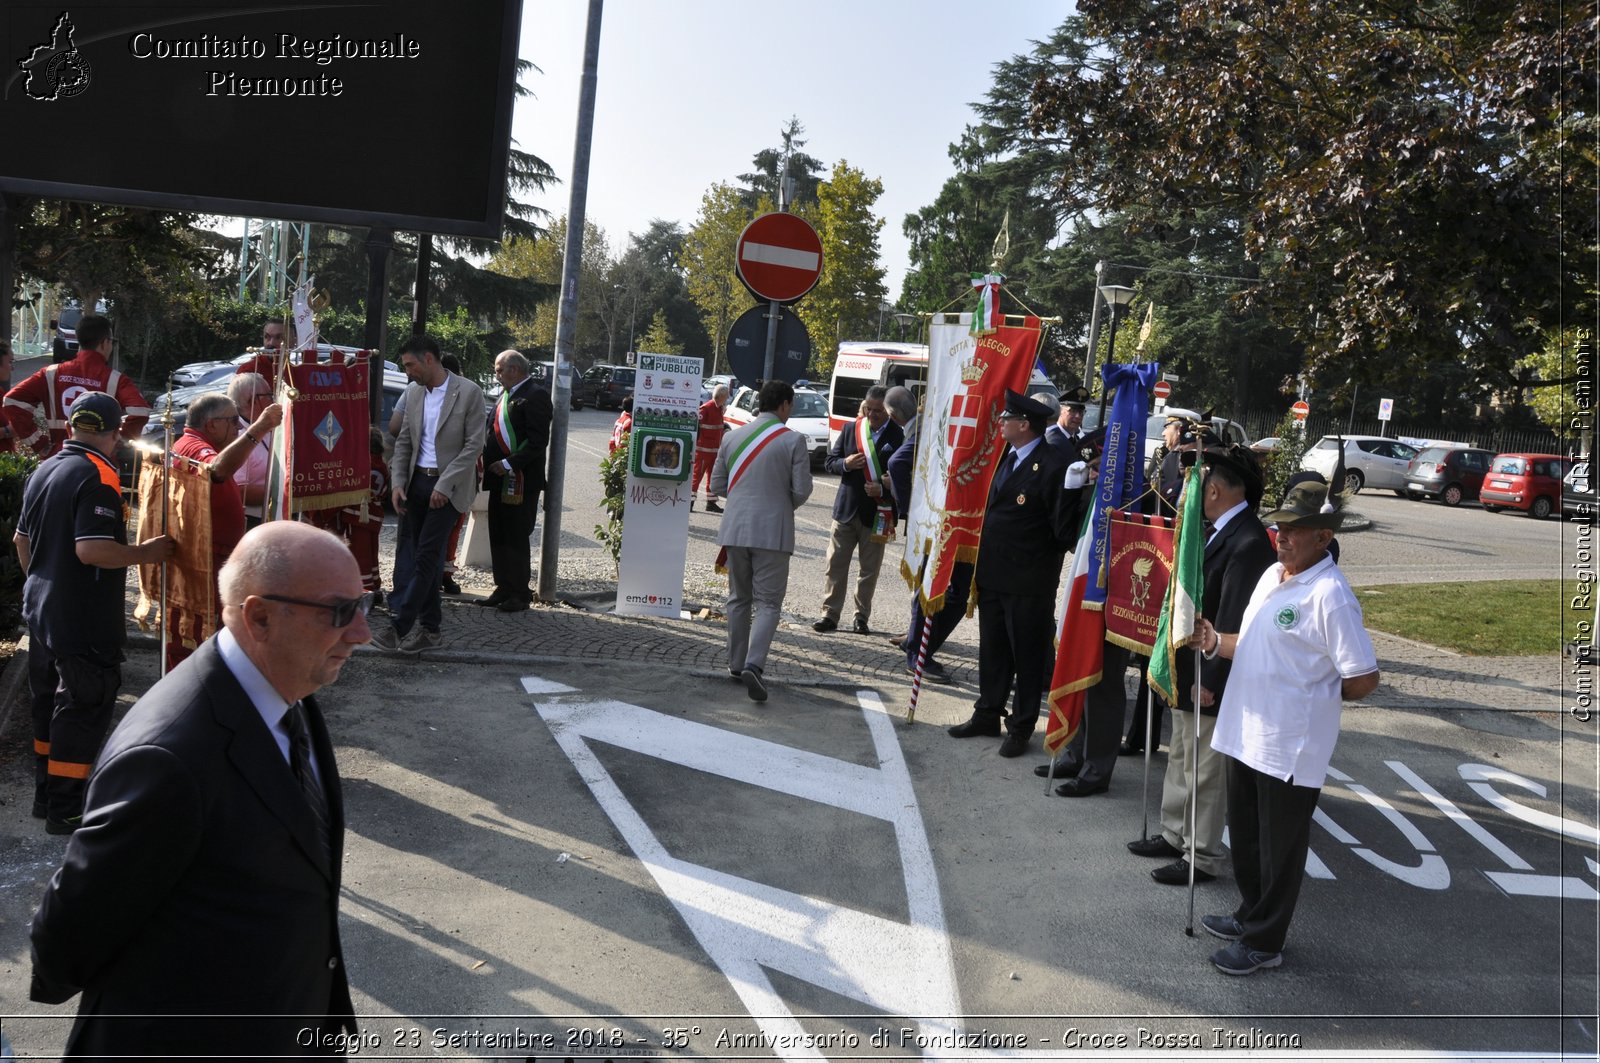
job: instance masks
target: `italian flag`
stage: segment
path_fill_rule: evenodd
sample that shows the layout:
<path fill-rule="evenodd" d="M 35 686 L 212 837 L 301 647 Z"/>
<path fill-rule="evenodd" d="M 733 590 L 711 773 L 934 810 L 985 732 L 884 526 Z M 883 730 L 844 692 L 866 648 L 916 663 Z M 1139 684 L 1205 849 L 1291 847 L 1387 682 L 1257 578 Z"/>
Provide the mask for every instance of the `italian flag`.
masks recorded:
<path fill-rule="evenodd" d="M 1066 605 L 1060 611 L 1061 619 L 1057 637 L 1057 652 L 1049 696 L 1049 716 L 1046 724 L 1044 747 L 1054 758 L 1075 735 L 1083 717 L 1088 689 L 1098 683 L 1102 675 L 1105 632 L 1103 611 L 1083 607 L 1088 581 L 1093 528 L 1098 502 L 1085 517 L 1066 582 Z"/>
<path fill-rule="evenodd" d="M 1170 704 L 1176 705 L 1177 649 L 1194 634 L 1203 592 L 1203 563 L 1206 535 L 1204 528 L 1203 497 L 1203 469 L 1197 461 L 1187 472 L 1180 502 L 1175 535 L 1174 570 L 1158 625 L 1154 648 L 1147 674 L 1149 685 Z"/>

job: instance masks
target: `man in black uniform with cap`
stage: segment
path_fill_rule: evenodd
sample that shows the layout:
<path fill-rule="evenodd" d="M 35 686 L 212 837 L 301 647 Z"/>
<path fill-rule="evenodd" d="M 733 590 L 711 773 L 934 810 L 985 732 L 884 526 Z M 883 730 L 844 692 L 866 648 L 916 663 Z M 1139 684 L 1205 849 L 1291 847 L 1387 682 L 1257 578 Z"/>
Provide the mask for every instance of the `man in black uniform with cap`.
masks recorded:
<path fill-rule="evenodd" d="M 1013 758 L 1024 753 L 1037 722 L 1042 698 L 1053 663 L 1054 609 L 1064 554 L 1074 547 L 1081 521 L 1086 469 L 1082 462 L 1070 464 L 1042 439 L 1050 411 L 1042 403 L 1008 390 L 1000 431 L 1008 445 L 992 482 L 975 571 L 979 594 L 979 693 L 971 719 L 948 730 L 953 737 L 999 736 L 1007 699 L 1015 681 L 1015 695 L 999 754 Z"/>
<path fill-rule="evenodd" d="M 1079 447 L 1083 438 L 1082 425 L 1086 403 L 1090 396 L 1088 390 L 1080 385 L 1060 395 L 1060 411 L 1058 421 L 1046 428 L 1045 441 L 1057 449 L 1070 463 L 1082 460 Z"/>
<path fill-rule="evenodd" d="M 13 541 L 24 573 L 23 610 L 30 635 L 28 662 L 32 700 L 36 778 L 33 816 L 45 819 L 49 834 L 71 834 L 81 822 L 84 796 L 90 771 L 108 726 L 119 685 L 125 633 L 126 565 L 164 562 L 174 552 L 174 540 L 162 535 L 132 547 L 127 542 L 119 471 L 112 458 L 118 443 L 124 410 L 113 397 L 103 392 L 85 392 L 75 399 L 67 415 L 70 437 L 59 451 L 44 461 L 28 480 Z"/>

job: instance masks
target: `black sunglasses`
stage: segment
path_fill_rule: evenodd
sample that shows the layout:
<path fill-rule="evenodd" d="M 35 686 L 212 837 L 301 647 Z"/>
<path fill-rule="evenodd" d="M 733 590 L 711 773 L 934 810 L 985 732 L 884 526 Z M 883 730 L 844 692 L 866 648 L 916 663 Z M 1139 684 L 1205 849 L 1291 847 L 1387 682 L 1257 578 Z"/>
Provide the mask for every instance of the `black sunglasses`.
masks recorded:
<path fill-rule="evenodd" d="M 261 599 L 287 604 L 292 604 L 329 610 L 332 614 L 332 625 L 337 628 L 347 627 L 353 622 L 358 612 L 364 617 L 368 615 L 375 601 L 375 592 L 365 592 L 360 597 L 329 603 L 312 601 L 276 595 L 259 595 Z"/>

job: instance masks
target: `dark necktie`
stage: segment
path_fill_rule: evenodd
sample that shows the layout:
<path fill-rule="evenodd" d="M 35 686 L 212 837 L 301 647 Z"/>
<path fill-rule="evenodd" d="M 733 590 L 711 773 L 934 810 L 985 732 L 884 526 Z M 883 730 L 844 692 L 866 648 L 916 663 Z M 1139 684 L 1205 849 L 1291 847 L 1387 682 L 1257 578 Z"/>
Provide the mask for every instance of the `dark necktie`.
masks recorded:
<path fill-rule="evenodd" d="M 1004 482 L 1014 469 L 1016 462 L 1016 454 L 1014 450 L 1008 449 L 998 468 L 992 485 L 991 496 L 998 496 Z"/>
<path fill-rule="evenodd" d="M 304 797 L 313 814 L 322 851 L 332 860 L 331 833 L 326 795 L 316 775 L 312 761 L 312 746 L 303 704 L 298 701 L 291 705 L 284 718 L 290 738 L 291 765 Z"/>

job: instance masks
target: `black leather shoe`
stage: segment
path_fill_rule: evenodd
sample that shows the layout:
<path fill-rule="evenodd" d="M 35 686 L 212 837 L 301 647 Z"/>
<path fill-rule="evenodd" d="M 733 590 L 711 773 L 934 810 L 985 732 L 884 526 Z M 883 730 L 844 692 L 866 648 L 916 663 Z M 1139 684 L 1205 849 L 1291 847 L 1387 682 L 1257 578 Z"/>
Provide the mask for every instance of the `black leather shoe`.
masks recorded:
<path fill-rule="evenodd" d="M 475 604 L 479 606 L 488 607 L 494 607 L 498 605 L 509 597 L 504 591 L 497 589 L 485 598 L 478 600 Z"/>
<path fill-rule="evenodd" d="M 952 680 L 942 666 L 936 666 L 936 662 L 924 662 L 924 669 L 922 675 L 923 682 L 941 685 L 950 685 Z M 915 675 L 915 668 L 914 664 L 908 664 L 906 670 L 908 675 Z"/>
<path fill-rule="evenodd" d="M 1183 851 L 1172 845 L 1160 834 L 1127 843 L 1127 849 L 1135 855 L 1146 857 L 1157 857 L 1170 859 L 1177 858 L 1182 859 Z"/>
<path fill-rule="evenodd" d="M 1152 879 L 1158 883 L 1170 885 L 1186 885 L 1189 880 L 1189 863 L 1183 859 L 1179 859 L 1173 863 L 1156 868 L 1151 873 Z M 1194 872 L 1194 880 L 1198 883 L 1215 880 L 1214 874 L 1196 868 Z"/>
<path fill-rule="evenodd" d="M 707 513 L 721 513 L 725 510 L 716 501 L 712 500 L 707 502 L 705 508 Z"/>
<path fill-rule="evenodd" d="M 1079 769 L 1068 762 L 1064 761 L 1056 765 L 1055 778 L 1063 781 L 1075 777 Z M 1033 772 L 1037 778 L 1051 778 L 1051 764 L 1047 762 L 1034 767 Z"/>
<path fill-rule="evenodd" d="M 1091 783 L 1086 783 L 1079 778 L 1072 778 L 1055 788 L 1055 792 L 1058 796 L 1078 798 L 1108 792 L 1109 782 Z"/>
<path fill-rule="evenodd" d="M 462 591 L 459 585 L 451 575 L 446 574 L 441 577 L 441 589 L 444 594 L 455 596 L 460 596 Z"/>
<path fill-rule="evenodd" d="M 1003 740 L 998 751 L 1000 756 L 1010 758 L 1021 756 L 1027 751 L 1030 736 L 1022 736 L 1008 733 Z"/>
<path fill-rule="evenodd" d="M 517 597 L 506 597 L 494 606 L 497 611 L 505 613 L 514 613 L 527 610 L 531 604 L 527 601 Z"/>
<path fill-rule="evenodd" d="M 852 625 L 852 629 L 854 633 L 866 635 L 870 634 L 870 630 L 867 619 L 858 615 L 853 620 Z"/>
<path fill-rule="evenodd" d="M 959 738 L 982 737 L 998 737 L 1001 732 L 1000 716 L 975 713 L 968 721 L 948 728 L 947 733 L 952 737 Z"/>
<path fill-rule="evenodd" d="M 837 630 L 838 624 L 836 620 L 825 617 L 813 623 L 813 630 L 819 633 L 829 633 Z"/>

